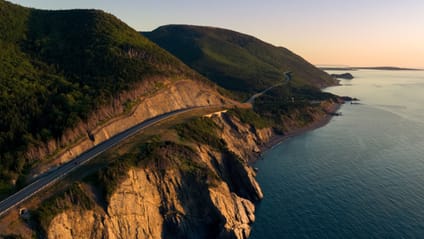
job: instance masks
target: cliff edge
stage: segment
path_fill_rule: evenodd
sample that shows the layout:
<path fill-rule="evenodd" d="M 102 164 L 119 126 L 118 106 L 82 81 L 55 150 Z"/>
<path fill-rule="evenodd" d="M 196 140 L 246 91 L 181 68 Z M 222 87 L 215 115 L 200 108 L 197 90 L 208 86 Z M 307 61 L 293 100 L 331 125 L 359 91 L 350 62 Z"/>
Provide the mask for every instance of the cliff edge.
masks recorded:
<path fill-rule="evenodd" d="M 255 130 L 251 125 L 243 123 L 237 118 L 226 113 L 220 113 L 200 120 L 210 122 L 222 142 L 224 150 L 199 142 L 189 142 L 190 146 L 173 142 L 150 143 L 148 153 L 142 158 L 137 159 L 138 165 L 129 169 L 125 177 L 107 198 L 106 206 L 97 203 L 89 210 L 74 206 L 54 216 L 45 230 L 47 238 L 247 238 L 250 234 L 250 227 L 255 219 L 254 213 L 255 209 L 254 202 L 260 200 L 263 196 L 261 189 L 255 179 L 255 172 L 247 163 L 262 144 L 268 140 L 272 133 L 270 129 Z"/>

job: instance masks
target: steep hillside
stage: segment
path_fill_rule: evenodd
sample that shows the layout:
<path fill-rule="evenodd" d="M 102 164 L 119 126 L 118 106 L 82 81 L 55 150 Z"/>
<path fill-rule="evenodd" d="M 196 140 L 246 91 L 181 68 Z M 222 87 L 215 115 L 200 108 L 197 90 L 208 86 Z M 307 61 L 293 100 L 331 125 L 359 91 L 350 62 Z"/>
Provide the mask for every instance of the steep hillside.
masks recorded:
<path fill-rule="evenodd" d="M 194 118 L 172 127 L 171 131 L 180 136 L 170 141 L 162 138 L 170 133 L 158 135 L 144 143 L 134 145 L 131 151 L 116 150 L 114 154 L 109 154 L 108 157 L 112 157 L 112 164 L 108 167 L 69 188 L 65 192 L 46 201 L 32 213 L 39 227 L 38 233 L 45 233 L 46 238 L 234 238 L 245 239 L 250 233 L 250 227 L 255 219 L 254 213 L 255 207 L 253 203 L 261 199 L 263 195 L 254 177 L 255 173 L 251 167 L 247 165 L 247 161 L 254 156 L 251 152 L 258 151 L 258 147 L 270 137 L 271 129 L 254 129 L 249 124 L 243 123 L 236 117 L 224 113 L 202 118 Z M 97 188 L 97 193 L 90 192 L 92 188 Z"/>
<path fill-rule="evenodd" d="M 220 85 L 230 90 L 242 92 L 255 92 L 266 88 L 284 79 L 284 72 L 290 71 L 293 72 L 294 78 L 293 86 L 311 86 L 320 88 L 326 86 L 334 84 L 334 80 L 327 74 L 312 65 L 299 56 L 287 49 L 282 47 L 277 47 L 250 36 L 236 32 L 228 30 L 216 28 L 182 25 L 170 25 L 160 27 L 154 31 L 141 33 L 179 58 L 188 65 L 210 79 L 216 82 Z"/>
<path fill-rule="evenodd" d="M 179 60 L 147 39 L 112 15 L 96 10 L 76 10 L 48 11 L 25 8 L 0 0 L 0 130 L 0 197 L 13 191 L 16 183 L 18 186 L 24 182 L 22 175 L 30 172 L 34 165 L 40 165 L 39 160 L 58 153 L 64 148 L 90 135 L 92 130 L 98 130 L 98 125 L 103 125 L 115 117 L 131 113 L 138 104 L 159 92 L 165 91 L 181 80 L 188 80 L 197 84 L 191 95 L 174 96 L 179 99 L 172 107 L 150 110 L 146 116 L 151 116 L 181 107 L 191 106 L 184 100 L 189 98 L 190 102 L 203 92 L 207 92 L 212 84 L 190 69 Z M 203 102 L 210 104 L 218 102 L 204 97 Z M 219 94 L 209 91 L 209 95 Z M 137 123 L 133 120 L 129 125 Z"/>

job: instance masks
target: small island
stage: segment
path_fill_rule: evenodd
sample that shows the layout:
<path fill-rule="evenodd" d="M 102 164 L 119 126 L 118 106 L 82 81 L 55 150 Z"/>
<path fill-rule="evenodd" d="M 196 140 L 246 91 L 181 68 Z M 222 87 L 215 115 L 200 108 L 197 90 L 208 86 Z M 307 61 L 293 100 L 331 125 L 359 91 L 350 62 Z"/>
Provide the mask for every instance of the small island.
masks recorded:
<path fill-rule="evenodd" d="M 346 79 L 350 80 L 354 78 L 352 74 L 348 73 L 343 73 L 341 74 L 331 74 L 332 77 L 337 78 Z"/>

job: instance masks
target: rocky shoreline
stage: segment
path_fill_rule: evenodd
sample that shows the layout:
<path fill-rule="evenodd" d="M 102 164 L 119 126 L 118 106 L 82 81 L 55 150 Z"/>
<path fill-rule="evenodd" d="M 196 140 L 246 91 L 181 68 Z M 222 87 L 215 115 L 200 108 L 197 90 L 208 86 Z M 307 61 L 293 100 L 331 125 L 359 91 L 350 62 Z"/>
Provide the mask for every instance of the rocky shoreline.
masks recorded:
<path fill-rule="evenodd" d="M 252 164 L 261 157 L 261 154 L 270 149 L 292 137 L 294 137 L 305 133 L 322 127 L 329 123 L 332 118 L 336 112 L 340 109 L 342 103 L 334 103 L 326 109 L 327 114 L 320 118 L 315 120 L 311 123 L 301 128 L 297 128 L 289 129 L 284 135 L 280 135 L 275 133 L 273 133 L 269 140 L 260 146 L 260 152 L 257 158 L 252 160 L 249 164 Z"/>

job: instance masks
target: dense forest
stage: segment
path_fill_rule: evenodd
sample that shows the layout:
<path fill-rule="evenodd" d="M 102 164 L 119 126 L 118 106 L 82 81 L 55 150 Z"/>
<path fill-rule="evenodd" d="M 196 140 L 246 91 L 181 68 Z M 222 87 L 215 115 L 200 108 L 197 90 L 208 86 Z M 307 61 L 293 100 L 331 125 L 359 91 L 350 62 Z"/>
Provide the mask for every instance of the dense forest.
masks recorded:
<path fill-rule="evenodd" d="M 60 137 L 66 128 L 71 128 L 88 117 L 91 112 L 110 102 L 122 92 L 131 88 L 133 84 L 149 76 L 171 76 L 196 74 L 174 57 L 129 27 L 114 16 L 98 10 L 82 10 L 48 11 L 25 8 L 0 0 L 0 124 L 0 196 L 9 193 L 15 189 L 13 183 L 35 162 L 31 162 L 24 156 L 28 147 Z"/>

